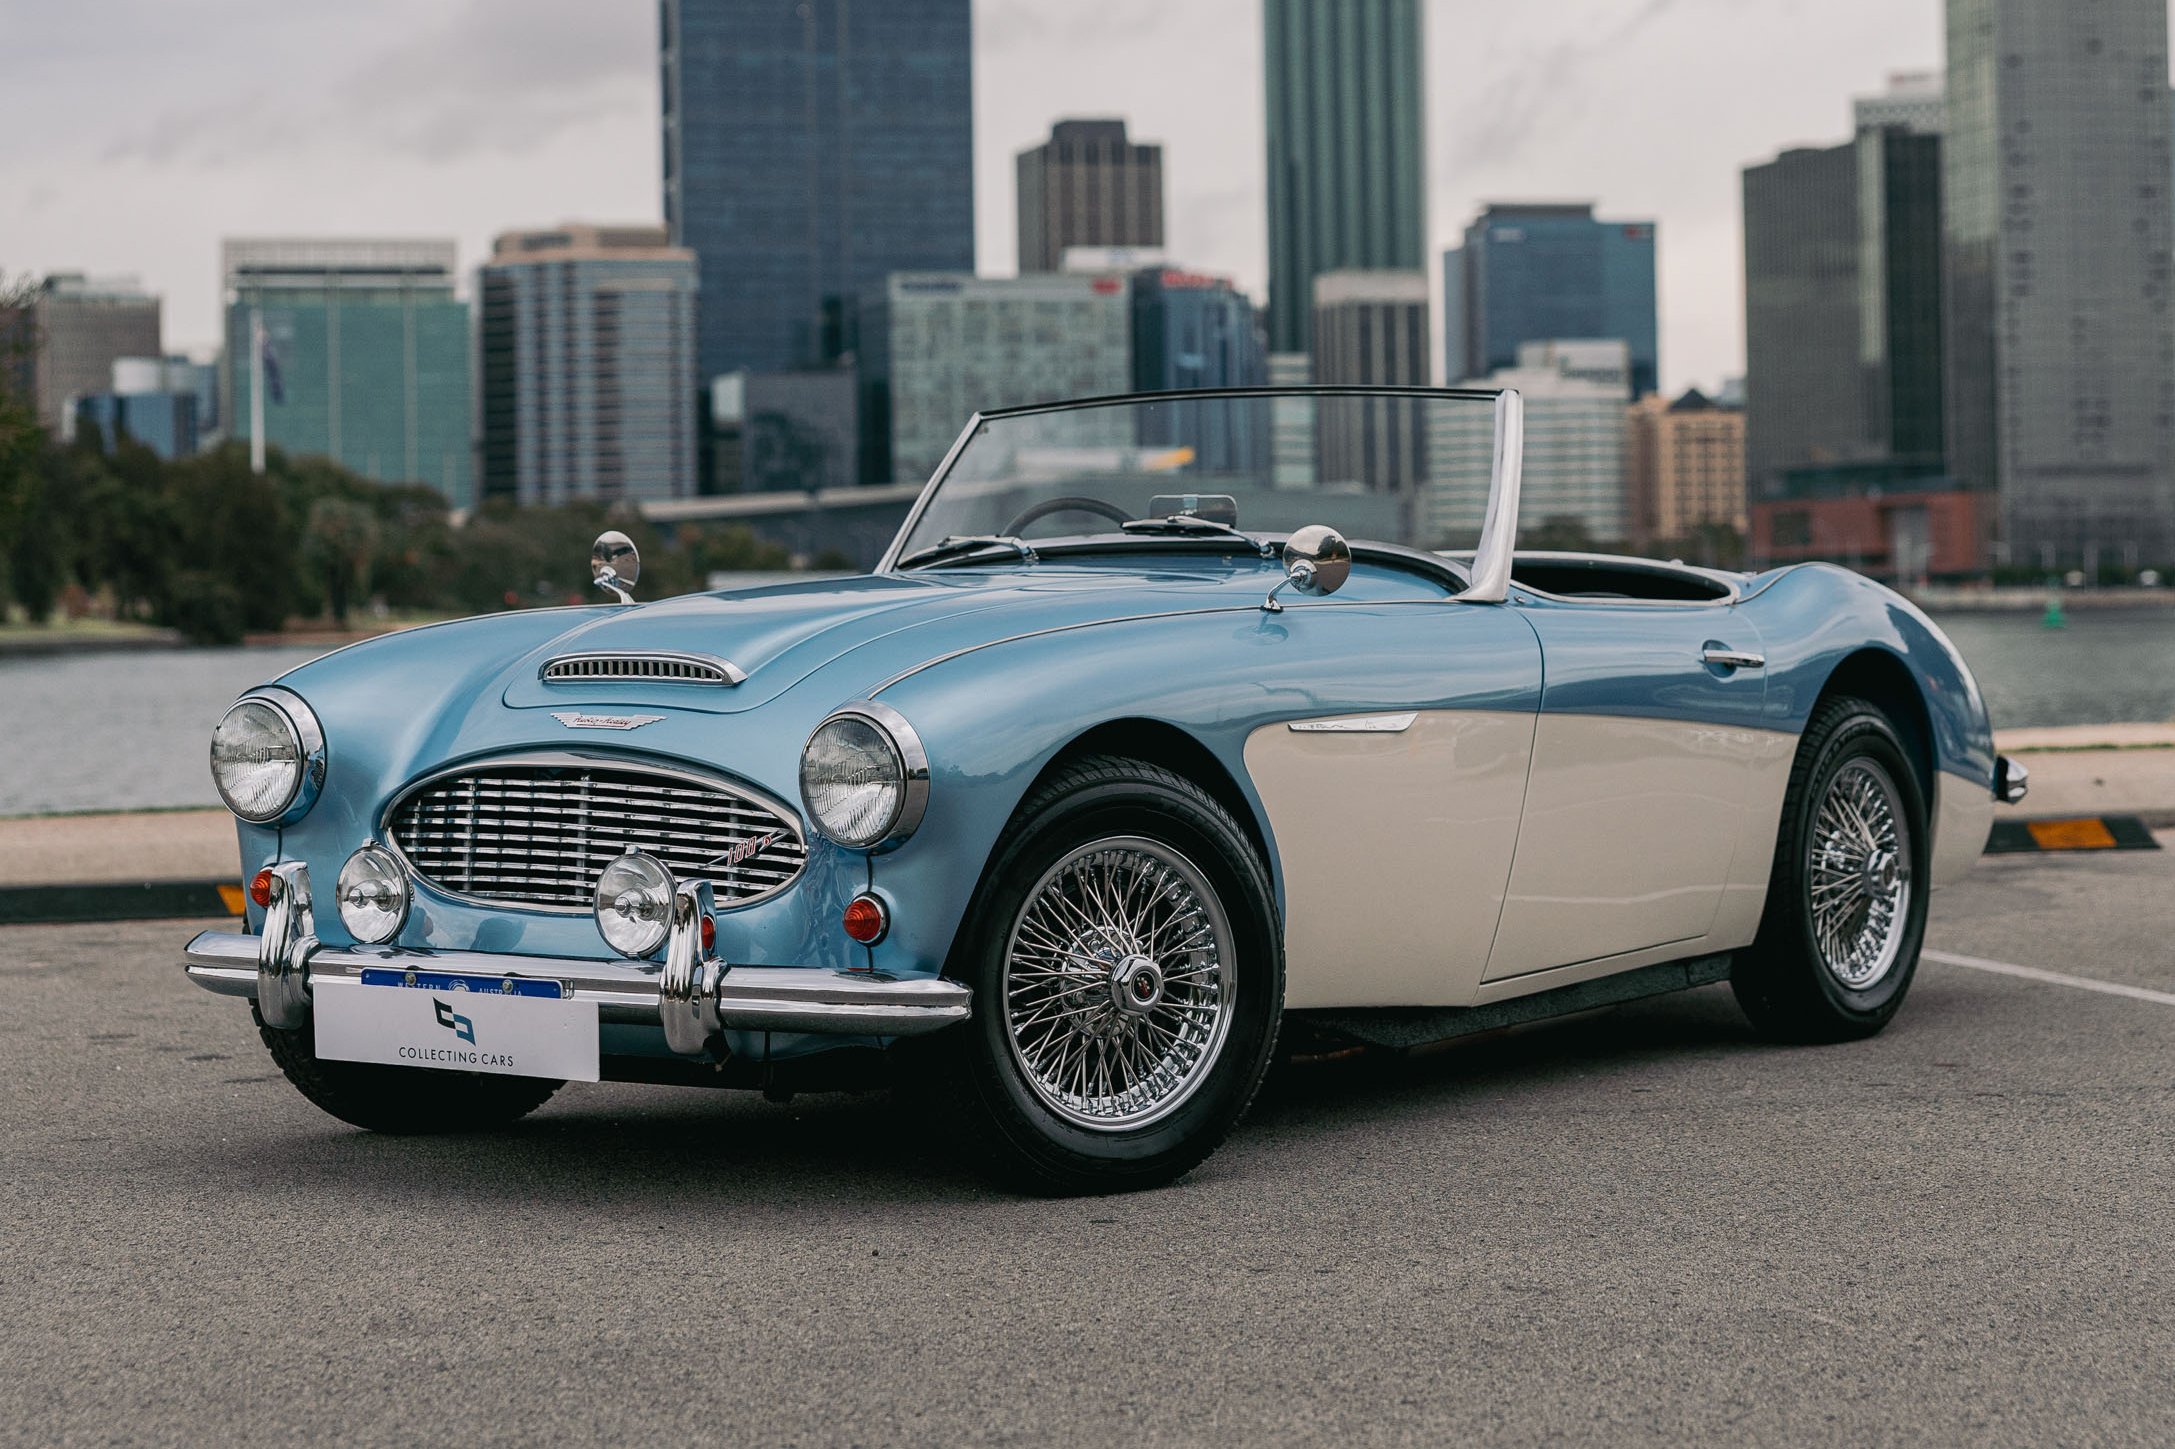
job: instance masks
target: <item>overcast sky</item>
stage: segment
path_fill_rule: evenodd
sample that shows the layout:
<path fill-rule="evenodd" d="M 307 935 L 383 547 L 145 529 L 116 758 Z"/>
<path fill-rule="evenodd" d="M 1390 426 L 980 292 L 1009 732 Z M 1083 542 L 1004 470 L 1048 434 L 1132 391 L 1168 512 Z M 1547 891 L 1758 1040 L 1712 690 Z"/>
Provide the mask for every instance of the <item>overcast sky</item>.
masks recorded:
<path fill-rule="evenodd" d="M 164 298 L 168 344 L 203 351 L 218 339 L 218 241 L 232 234 L 456 235 L 464 270 L 483 258 L 494 232 L 567 220 L 655 219 L 659 214 L 655 4 L 641 0 L 0 0 L 0 271 L 135 273 Z M 1879 90 L 1888 71 L 1939 66 L 1942 53 L 1940 0 L 1426 0 L 1431 264 L 1485 199 L 1595 199 L 1606 217 L 1659 221 L 1663 383 L 1708 386 L 1743 367 L 1738 169 L 1793 144 L 1832 144 L 1848 135 L 1850 97 Z M 1189 267 L 1230 274 L 1259 296 L 1266 280 L 1259 0 L 975 0 L 976 211 L 980 270 L 1003 275 L 1015 268 L 1012 156 L 1065 115 L 1123 115 L 1137 138 L 1164 144 L 1171 254 Z"/>

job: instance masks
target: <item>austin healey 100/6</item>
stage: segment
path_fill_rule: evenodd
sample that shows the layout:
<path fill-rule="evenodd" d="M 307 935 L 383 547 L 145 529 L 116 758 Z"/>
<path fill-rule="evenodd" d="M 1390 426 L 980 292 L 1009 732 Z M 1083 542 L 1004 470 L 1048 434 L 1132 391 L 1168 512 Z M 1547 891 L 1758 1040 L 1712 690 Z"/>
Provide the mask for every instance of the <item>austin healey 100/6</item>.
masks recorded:
<path fill-rule="evenodd" d="M 387 1132 L 490 1128 L 530 1112 L 569 1079 L 815 1090 L 901 1069 L 943 1084 L 933 1099 L 1009 1178 L 1049 1190 L 1107 1190 L 1165 1182 L 1202 1161 L 1241 1118 L 1289 1023 L 1361 1043 L 1406 1044 L 1724 979 L 1762 1032 L 1823 1041 L 1879 1031 L 1911 985 L 1931 889 L 1962 874 L 1982 848 L 1994 800 L 2021 796 L 2024 772 L 1995 755 L 1984 701 L 1958 652 L 1911 603 L 1861 576 L 1816 563 L 1745 575 L 1634 558 L 1514 551 L 1523 435 L 1516 393 L 1317 388 L 1146 395 L 996 411 L 970 419 L 872 574 L 633 603 L 639 561 L 621 535 L 598 541 L 596 605 L 505 613 L 412 630 L 334 652 L 240 698 L 215 729 L 210 758 L 251 875 L 245 933 L 205 932 L 186 947 L 186 971 L 207 989 L 250 999 L 265 1042 L 296 1088 L 339 1119 Z M 1477 549 L 1436 553 L 1429 546 L 1478 526 Z"/>

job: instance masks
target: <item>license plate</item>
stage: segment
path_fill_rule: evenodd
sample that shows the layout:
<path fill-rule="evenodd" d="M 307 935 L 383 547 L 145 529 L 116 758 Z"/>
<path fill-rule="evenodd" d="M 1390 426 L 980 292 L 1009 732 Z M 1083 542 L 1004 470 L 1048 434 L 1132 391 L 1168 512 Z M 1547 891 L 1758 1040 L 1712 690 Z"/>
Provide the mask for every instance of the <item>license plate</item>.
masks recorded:
<path fill-rule="evenodd" d="M 580 1081 L 599 1081 L 599 1039 L 597 1003 L 559 999 L 557 983 L 549 983 L 550 994 L 505 991 L 469 989 L 466 978 L 422 974 L 413 986 L 395 977 L 385 983 L 324 979 L 312 988 L 316 1054 L 323 1059 Z"/>

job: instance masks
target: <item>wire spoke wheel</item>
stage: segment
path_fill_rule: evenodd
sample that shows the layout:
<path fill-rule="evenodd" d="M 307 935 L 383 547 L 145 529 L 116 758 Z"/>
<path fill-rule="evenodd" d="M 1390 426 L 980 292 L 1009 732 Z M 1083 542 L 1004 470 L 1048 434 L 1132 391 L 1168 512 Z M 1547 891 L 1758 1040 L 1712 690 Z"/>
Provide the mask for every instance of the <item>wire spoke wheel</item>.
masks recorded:
<path fill-rule="evenodd" d="M 1849 760 L 1830 780 L 1818 806 L 1811 831 L 1806 876 L 1808 913 L 1815 948 L 1825 970 L 1848 991 L 1864 991 L 1881 981 L 1897 964 L 1911 911 L 1913 842 L 1901 795 L 1889 772 L 1876 760 L 1861 756 Z"/>
<path fill-rule="evenodd" d="M 1175 1112 L 1211 1074 L 1230 1029 L 1236 980 L 1234 935 L 1223 908 L 1204 874 L 1173 848 L 1140 836 L 1101 839 L 1075 848 L 1052 865 L 1028 893 L 1010 932 L 1003 966 L 1004 1020 L 1010 1048 L 1030 1089 L 1056 1116 L 1084 1129 L 1115 1132 L 1143 1127 Z"/>

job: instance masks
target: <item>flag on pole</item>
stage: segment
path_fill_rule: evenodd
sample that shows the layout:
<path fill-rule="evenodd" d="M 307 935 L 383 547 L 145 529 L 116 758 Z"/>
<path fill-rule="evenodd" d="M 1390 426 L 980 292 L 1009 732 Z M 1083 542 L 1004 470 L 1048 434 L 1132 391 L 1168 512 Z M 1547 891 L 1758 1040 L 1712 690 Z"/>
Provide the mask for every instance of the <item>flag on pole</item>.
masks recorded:
<path fill-rule="evenodd" d="M 268 330 L 260 330 L 259 345 L 261 350 L 266 396 L 271 403 L 283 405 L 284 401 L 283 385 L 276 355 L 273 349 Z"/>

